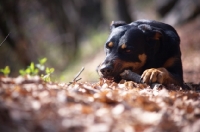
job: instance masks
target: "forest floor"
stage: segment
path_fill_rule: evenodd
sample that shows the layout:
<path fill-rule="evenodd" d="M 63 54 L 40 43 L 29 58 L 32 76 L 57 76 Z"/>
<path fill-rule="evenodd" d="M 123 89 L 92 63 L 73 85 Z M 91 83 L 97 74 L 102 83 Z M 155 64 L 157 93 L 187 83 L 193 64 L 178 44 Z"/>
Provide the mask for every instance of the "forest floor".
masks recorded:
<path fill-rule="evenodd" d="M 181 44 L 182 58 L 184 77 L 184 81 L 187 82 L 200 83 L 200 45 L 200 17 L 193 21 L 186 24 L 177 28 L 178 34 L 179 34 L 181 39 Z"/>
<path fill-rule="evenodd" d="M 159 85 L 150 86 L 145 84 L 138 84 L 131 81 L 118 84 L 102 79 L 94 83 L 90 83 L 83 81 L 77 82 L 73 82 L 69 85 L 68 83 L 49 83 L 45 82 L 38 76 L 31 77 L 31 76 L 11 78 L 9 77 L 0 77 L 0 132 L 32 132 L 36 131 L 41 132 L 55 132 L 59 131 L 80 132 L 138 132 L 142 131 L 149 132 L 157 132 L 168 131 L 173 132 L 178 131 L 187 132 L 189 131 L 196 132 L 200 131 L 200 76 L 200 57 L 199 53 L 200 47 L 200 23 L 198 18 L 196 20 L 179 28 L 178 26 L 177 30 L 180 35 L 184 75 L 185 82 L 187 82 L 186 89 L 172 85 L 165 86 Z M 87 68 L 92 64 L 91 62 Z"/>
<path fill-rule="evenodd" d="M 0 78 L 0 131 L 5 132 L 32 132 L 36 131 L 40 132 L 55 132 L 59 131 L 80 132 L 139 132 L 143 131 L 147 132 L 178 131 L 186 132 L 190 131 L 195 132 L 200 132 L 200 86 L 188 85 L 188 90 L 183 90 L 182 88 L 172 85 L 166 87 L 159 85 L 150 86 L 143 84 L 138 84 L 131 81 L 119 84 L 102 79 L 98 83 L 75 82 L 70 85 L 63 83 L 47 83 L 43 81 L 37 76 L 32 77 L 29 76 L 25 77 L 10 78 L 6 77 Z"/>

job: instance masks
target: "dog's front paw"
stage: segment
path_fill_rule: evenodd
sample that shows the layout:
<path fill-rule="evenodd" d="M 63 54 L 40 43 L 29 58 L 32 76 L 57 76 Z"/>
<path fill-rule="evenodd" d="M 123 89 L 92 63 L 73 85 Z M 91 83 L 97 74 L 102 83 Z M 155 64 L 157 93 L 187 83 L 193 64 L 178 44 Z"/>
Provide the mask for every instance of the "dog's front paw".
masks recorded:
<path fill-rule="evenodd" d="M 150 68 L 152 69 L 148 69 L 144 71 L 141 77 L 143 82 L 148 84 L 151 83 L 158 83 L 163 84 L 167 83 L 169 78 L 170 78 L 170 75 L 168 71 L 164 68 L 160 68 L 154 69 L 156 68 Z"/>

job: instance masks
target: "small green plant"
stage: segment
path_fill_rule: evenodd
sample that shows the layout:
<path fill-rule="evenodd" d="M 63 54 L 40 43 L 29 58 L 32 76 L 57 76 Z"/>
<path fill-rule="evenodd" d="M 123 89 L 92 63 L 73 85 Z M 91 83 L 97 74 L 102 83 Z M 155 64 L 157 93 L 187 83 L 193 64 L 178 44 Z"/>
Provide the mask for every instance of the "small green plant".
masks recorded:
<path fill-rule="evenodd" d="M 43 59 L 39 59 L 39 64 L 36 64 L 36 66 L 40 71 L 44 71 L 45 69 L 44 63 L 45 64 L 47 60 L 47 58 L 41 58 Z"/>
<path fill-rule="evenodd" d="M 39 75 L 39 73 L 46 73 L 44 74 L 40 74 L 41 77 L 44 81 L 49 82 L 51 81 L 51 78 L 50 77 L 53 72 L 54 72 L 54 68 L 45 67 L 44 63 L 45 64 L 47 60 L 47 58 L 41 58 L 43 59 L 39 59 L 39 64 L 35 64 L 32 62 L 25 70 L 23 69 L 19 70 L 20 75 L 25 76 L 25 75 L 29 75 L 33 76 L 35 75 Z"/>
<path fill-rule="evenodd" d="M 45 71 L 46 75 L 44 75 L 42 74 L 41 76 L 43 80 L 47 82 L 51 82 L 51 78 L 50 77 L 53 72 L 54 72 L 54 68 L 51 68 L 47 67 Z"/>
<path fill-rule="evenodd" d="M 7 66 L 3 69 L 0 69 L 0 73 L 1 72 L 5 75 L 3 76 L 8 76 L 10 74 L 10 70 L 9 66 Z"/>
<path fill-rule="evenodd" d="M 34 63 L 33 62 L 29 65 L 31 66 L 28 66 L 24 71 L 23 69 L 19 70 L 20 75 L 24 76 L 25 75 L 29 75 L 33 76 L 38 74 L 39 70 L 40 69 L 36 68 Z"/>

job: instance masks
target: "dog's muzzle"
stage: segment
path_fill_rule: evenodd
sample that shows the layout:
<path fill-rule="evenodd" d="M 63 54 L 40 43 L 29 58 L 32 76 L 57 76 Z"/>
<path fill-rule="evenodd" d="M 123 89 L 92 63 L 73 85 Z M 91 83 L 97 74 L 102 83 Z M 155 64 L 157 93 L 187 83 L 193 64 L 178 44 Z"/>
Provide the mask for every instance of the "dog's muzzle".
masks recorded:
<path fill-rule="evenodd" d="M 114 77 L 114 60 L 110 60 L 112 61 L 105 60 L 102 64 L 99 65 L 97 69 L 98 73 L 101 77 L 110 79 Z"/>
<path fill-rule="evenodd" d="M 111 65 L 102 64 L 104 65 L 100 66 L 99 70 L 104 77 L 111 76 L 113 72 L 113 66 Z"/>

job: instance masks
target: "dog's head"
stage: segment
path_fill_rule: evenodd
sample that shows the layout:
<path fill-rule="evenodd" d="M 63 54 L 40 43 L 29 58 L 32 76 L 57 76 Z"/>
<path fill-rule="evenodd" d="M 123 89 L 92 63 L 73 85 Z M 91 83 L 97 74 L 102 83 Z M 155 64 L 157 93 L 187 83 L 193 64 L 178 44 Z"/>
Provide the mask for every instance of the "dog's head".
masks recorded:
<path fill-rule="evenodd" d="M 141 68 L 145 65 L 148 55 L 147 57 L 146 51 L 147 47 L 146 45 L 148 42 L 150 38 L 158 39 L 160 37 L 161 33 L 157 33 L 152 30 L 150 26 L 146 24 L 138 25 L 134 25 L 133 23 L 129 24 L 127 24 L 124 22 L 112 22 L 111 25 L 111 31 L 110 35 L 105 44 L 105 48 L 106 56 L 105 60 L 98 66 L 97 71 L 100 76 L 104 78 L 111 79 L 112 79 L 117 82 L 121 81 L 120 72 L 121 74 L 124 70 L 128 69 L 136 73 L 141 74 L 143 68 Z"/>

